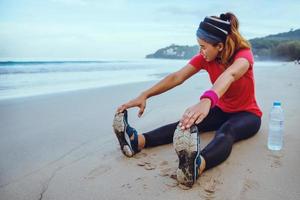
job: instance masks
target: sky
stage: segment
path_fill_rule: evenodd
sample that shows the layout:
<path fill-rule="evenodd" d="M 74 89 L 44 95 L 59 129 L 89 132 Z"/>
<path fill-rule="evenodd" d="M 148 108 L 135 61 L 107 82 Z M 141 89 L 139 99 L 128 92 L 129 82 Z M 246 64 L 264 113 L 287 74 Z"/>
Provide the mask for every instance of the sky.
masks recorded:
<path fill-rule="evenodd" d="M 206 16 L 218 15 L 228 11 L 235 13 L 240 23 L 240 32 L 248 39 L 256 38 L 300 28 L 300 0 L 270 0 L 260 1 L 256 0 L 245 2 L 239 0 L 231 1 L 223 1 L 209 0 L 205 1 L 195 0 L 139 0 L 21 0 L 0 0 L 0 60 L 14 60 L 18 61 L 25 60 L 115 60 L 138 59 L 143 58 L 148 54 L 152 53 L 161 48 L 174 44 L 183 45 L 197 45 L 195 33 L 201 20 Z"/>

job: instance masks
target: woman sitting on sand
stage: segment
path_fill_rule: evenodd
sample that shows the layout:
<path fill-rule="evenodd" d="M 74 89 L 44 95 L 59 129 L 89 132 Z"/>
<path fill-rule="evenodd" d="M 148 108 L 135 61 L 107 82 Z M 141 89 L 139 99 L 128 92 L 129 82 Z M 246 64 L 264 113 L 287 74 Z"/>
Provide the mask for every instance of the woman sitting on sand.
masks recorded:
<path fill-rule="evenodd" d="M 179 158 L 179 165 L 177 171 L 177 178 L 178 182 L 187 186 L 191 187 L 203 171 L 211 168 L 219 164 L 227 159 L 231 152 L 233 143 L 251 137 L 257 133 L 260 127 L 262 113 L 256 102 L 255 95 L 253 69 L 254 61 L 249 42 L 244 39 L 239 32 L 238 27 L 238 20 L 234 14 L 230 13 L 222 14 L 218 17 L 213 16 L 205 18 L 200 24 L 196 33 L 198 42 L 201 49 L 199 54 L 194 56 L 187 65 L 178 71 L 167 76 L 151 88 L 143 92 L 136 98 L 120 106 L 117 110 L 113 124 L 114 130 L 119 141 L 122 151 L 126 156 L 130 157 L 137 153 L 144 148 L 173 143 L 176 152 Z M 128 124 L 128 118 L 126 109 L 133 107 L 139 107 L 139 117 L 142 115 L 146 106 L 146 100 L 151 97 L 167 91 L 179 85 L 202 69 L 208 72 L 212 84 L 212 88 L 204 92 L 196 104 L 186 109 L 180 121 L 166 125 L 146 133 L 138 134 L 138 132 Z M 200 140 L 199 133 L 216 130 L 215 138 L 202 150 L 200 150 Z"/>

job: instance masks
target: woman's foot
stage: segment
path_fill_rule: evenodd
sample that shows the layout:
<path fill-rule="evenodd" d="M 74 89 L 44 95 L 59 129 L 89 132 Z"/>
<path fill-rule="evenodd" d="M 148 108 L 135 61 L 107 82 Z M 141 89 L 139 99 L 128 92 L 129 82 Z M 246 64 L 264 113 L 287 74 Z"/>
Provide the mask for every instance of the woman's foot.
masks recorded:
<path fill-rule="evenodd" d="M 116 113 L 113 122 L 113 128 L 119 142 L 121 150 L 125 156 L 130 157 L 139 152 L 138 143 L 138 134 L 136 130 L 129 125 L 128 121 L 128 117 L 127 110 L 125 110 L 121 113 Z"/>
<path fill-rule="evenodd" d="M 179 183 L 184 185 L 190 187 L 195 183 L 197 179 L 199 174 L 198 170 L 201 164 L 200 147 L 200 139 L 197 127 L 195 124 L 188 129 L 186 130 L 182 130 L 180 126 L 177 126 L 177 127 L 174 133 L 173 142 L 174 147 L 179 159 L 179 165 L 177 171 L 177 179 Z"/>

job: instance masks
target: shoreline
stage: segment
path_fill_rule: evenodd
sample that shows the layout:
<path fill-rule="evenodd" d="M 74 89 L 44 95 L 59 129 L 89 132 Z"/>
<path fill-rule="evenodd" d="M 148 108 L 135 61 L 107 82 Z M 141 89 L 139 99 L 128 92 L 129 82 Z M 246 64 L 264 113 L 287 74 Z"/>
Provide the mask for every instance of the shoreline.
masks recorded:
<path fill-rule="evenodd" d="M 43 96 L 47 97 L 48 96 L 52 96 L 68 94 L 72 93 L 88 91 L 105 89 L 110 88 L 118 87 L 121 86 L 128 85 L 128 86 L 137 84 L 142 83 L 140 84 L 155 82 L 155 80 L 147 80 L 149 81 L 131 82 L 132 83 L 119 84 L 111 85 L 99 86 L 84 88 L 77 89 L 71 90 L 62 91 L 56 92 L 52 92 L 39 94 L 22 96 L 10 97 L 0 99 L 0 104 L 2 100 L 3 101 L 7 101 L 22 100 L 30 99 L 35 98 L 42 98 Z"/>
<path fill-rule="evenodd" d="M 120 83 L 111 84 L 107 85 L 109 83 L 97 83 L 100 85 L 88 85 L 90 84 L 77 85 L 75 82 L 73 87 L 69 88 L 68 87 L 58 88 L 53 85 L 50 84 L 50 88 L 43 88 L 45 89 L 39 88 L 34 89 L 32 88 L 24 88 L 23 92 L 20 88 L 15 88 L 15 90 L 4 90 L 0 91 L 5 93 L 1 95 L 0 96 L 0 101 L 5 100 L 11 100 L 19 98 L 24 98 L 44 95 L 59 94 L 67 92 L 74 92 L 82 90 L 96 89 L 109 87 L 114 86 L 119 86 L 127 84 L 142 84 L 145 82 L 153 82 L 158 81 L 171 72 L 168 73 L 164 72 L 157 72 L 159 73 L 148 74 L 148 80 L 135 80 L 134 82 Z M 272 66 L 280 66 L 289 65 L 293 63 L 287 62 L 260 62 L 256 68 L 257 69 L 259 70 L 271 65 Z M 205 71 L 201 71 L 200 73 L 206 73 Z M 14 86 L 10 86 L 8 87 L 12 87 Z M 16 92 L 18 93 L 16 96 Z"/>

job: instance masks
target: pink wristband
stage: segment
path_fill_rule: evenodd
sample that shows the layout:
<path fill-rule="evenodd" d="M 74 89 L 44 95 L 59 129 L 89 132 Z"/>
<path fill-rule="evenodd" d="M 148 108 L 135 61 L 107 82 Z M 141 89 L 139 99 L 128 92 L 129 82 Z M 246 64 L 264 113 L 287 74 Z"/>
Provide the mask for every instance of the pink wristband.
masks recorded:
<path fill-rule="evenodd" d="M 219 99 L 217 94 L 212 90 L 208 90 L 206 91 L 201 95 L 200 100 L 204 98 L 206 98 L 210 99 L 211 103 L 211 108 L 212 108 L 217 104 L 218 100 Z"/>

